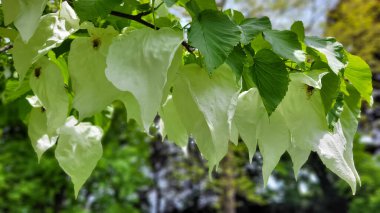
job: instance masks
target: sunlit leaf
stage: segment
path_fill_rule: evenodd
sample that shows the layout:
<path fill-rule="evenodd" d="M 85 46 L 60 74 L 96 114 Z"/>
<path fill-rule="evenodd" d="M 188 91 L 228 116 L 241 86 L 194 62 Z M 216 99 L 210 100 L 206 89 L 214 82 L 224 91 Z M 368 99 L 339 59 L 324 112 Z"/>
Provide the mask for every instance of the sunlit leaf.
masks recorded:
<path fill-rule="evenodd" d="M 91 37 L 81 37 L 74 40 L 71 44 L 71 50 L 68 57 L 69 72 L 71 77 L 73 90 L 75 94 L 73 102 L 73 107 L 77 109 L 81 119 L 87 117 L 91 116 L 100 111 L 117 99 L 122 96 L 122 92 L 117 89 L 112 83 L 108 81 L 105 75 L 106 61 L 106 57 L 108 52 L 108 48 L 112 41 L 112 39 L 119 33 L 111 28 L 105 29 L 91 29 Z"/>
<path fill-rule="evenodd" d="M 68 4 L 67 2 L 63 2 L 60 11 L 56 13 L 52 14 L 47 14 L 41 18 L 38 26 L 34 35 L 30 39 L 28 43 L 24 43 L 20 37 L 16 38 L 14 43 L 14 47 L 12 50 L 15 68 L 19 75 L 20 80 L 22 81 L 31 65 L 50 50 L 58 46 L 67 38 L 74 32 L 79 29 L 79 20 L 72 8 Z"/>
<path fill-rule="evenodd" d="M 357 173 L 354 167 L 353 171 L 345 158 L 346 152 L 349 152 L 352 157 L 352 144 L 347 147 L 347 143 L 342 131 L 342 128 L 339 122 L 332 133 L 328 132 L 321 138 L 316 150 L 318 154 L 325 166 L 344 180 L 349 184 L 354 195 L 356 191 L 357 180 L 355 175 Z M 345 150 L 348 148 L 350 150 Z M 353 163 L 351 166 L 354 166 Z"/>
<path fill-rule="evenodd" d="M 167 73 L 176 52 L 182 41 L 182 34 L 171 29 L 164 28 L 157 31 L 146 28 L 127 33 L 115 38 L 110 46 L 107 58 L 106 76 L 113 84 L 117 88 L 122 91 L 130 92 L 136 99 L 141 109 L 141 113 L 144 129 L 147 131 L 154 118 L 157 113 L 161 103 L 164 87 L 167 80 Z"/>
<path fill-rule="evenodd" d="M 30 86 L 34 93 L 38 98 L 41 102 L 46 111 L 47 121 L 47 129 L 49 135 L 56 133 L 57 128 L 64 124 L 68 113 L 69 101 L 66 91 L 64 83 L 63 78 L 59 69 L 55 64 L 50 61 L 45 57 L 43 57 L 37 62 L 33 71 L 30 78 Z"/>
<path fill-rule="evenodd" d="M 298 179 L 298 175 L 301 168 L 306 162 L 308 159 L 311 152 L 310 150 L 303 150 L 296 146 L 291 142 L 290 145 L 287 150 L 290 156 L 292 161 L 294 174 L 296 179 Z"/>
<path fill-rule="evenodd" d="M 26 99 L 32 107 L 36 108 L 40 108 L 44 106 L 43 105 L 37 96 L 33 95 L 35 96 L 31 96 L 30 95 L 26 96 Z M 44 109 L 43 109 L 44 111 L 46 110 Z"/>
<path fill-rule="evenodd" d="M 167 76 L 167 80 L 164 87 L 163 92 L 162 100 L 162 104 L 166 102 L 167 99 L 170 94 L 176 79 L 178 77 L 178 73 L 180 69 L 180 68 L 183 64 L 182 65 L 183 52 L 182 48 L 178 48 L 178 49 L 174 56 L 171 64 L 168 71 Z"/>
<path fill-rule="evenodd" d="M 270 43 L 265 40 L 264 41 L 263 34 L 261 33 L 259 34 L 252 40 L 251 45 L 253 49 L 257 52 L 262 49 L 271 49 L 272 47 Z"/>
<path fill-rule="evenodd" d="M 363 98 L 363 99 L 367 101 L 367 103 L 372 104 L 373 100 L 372 99 L 372 74 L 370 68 L 366 62 L 359 57 L 354 55 L 348 54 L 348 65 L 346 69 L 345 70 L 344 75 L 352 84 L 359 92 Z"/>
<path fill-rule="evenodd" d="M 190 64 L 183 67 L 173 89 L 173 99 L 179 115 L 187 130 L 194 138 L 201 152 L 209 162 L 211 168 L 217 164 L 227 152 L 230 135 L 231 124 L 237 102 L 240 86 L 236 83 L 235 76 L 226 64 L 217 69 L 210 78 L 205 70 L 194 64 Z"/>
<path fill-rule="evenodd" d="M 299 41 L 304 41 L 305 37 L 305 31 L 304 26 L 302 21 L 296 21 L 292 24 L 291 29 L 291 31 L 297 34 L 297 38 L 298 36 Z"/>
<path fill-rule="evenodd" d="M 47 0 L 3 0 L 4 13 L 5 23 L 7 25 L 13 22 L 16 27 L 20 33 L 21 38 L 24 42 L 28 42 L 33 35 L 36 30 L 40 20 L 40 18 L 43 12 L 47 2 Z"/>
<path fill-rule="evenodd" d="M 328 71 L 324 69 L 320 69 L 316 70 L 313 70 L 306 72 L 293 73 L 292 75 L 292 79 L 296 81 L 302 82 L 314 88 L 321 89 L 322 87 L 322 79 L 327 73 L 328 75 Z"/>
<path fill-rule="evenodd" d="M 71 116 L 67 120 L 64 126 L 59 129 L 59 139 L 57 147 L 55 151 L 55 156 L 60 166 L 71 178 L 74 185 L 75 195 L 77 197 L 80 189 L 91 174 L 102 154 L 102 150 L 101 139 L 104 132 L 99 127 L 93 126 L 89 123 L 79 123 L 75 118 Z"/>
<path fill-rule="evenodd" d="M 336 74 L 342 69 L 345 68 L 344 57 L 343 46 L 333 38 L 329 38 L 325 39 L 316 37 L 307 37 L 309 36 L 305 37 L 305 41 L 306 45 L 318 51 L 324 55 L 326 59 L 328 64 L 333 72 Z"/>
<path fill-rule="evenodd" d="M 258 136 L 257 131 L 258 125 L 262 118 L 266 113 L 266 111 L 258 91 L 256 88 L 251 88 L 251 89 L 240 94 L 239 97 L 233 121 L 237 128 L 241 138 L 248 148 L 250 162 L 256 150 Z"/>
<path fill-rule="evenodd" d="M 279 110 L 284 117 L 292 137 L 292 144 L 306 153 L 308 150 L 317 152 L 323 162 L 329 169 L 347 182 L 351 187 L 353 192 L 355 193 L 356 185 L 355 169 L 350 167 L 348 158 L 353 151 L 345 148 L 347 143 L 342 131 L 340 122 L 337 122 L 333 132 L 330 132 L 325 119 L 325 115 L 319 89 L 314 89 L 311 91 L 306 88 L 310 85 L 306 85 L 302 82 L 299 82 L 293 79 L 291 74 L 292 81 L 289 86 L 289 89 L 284 99 L 279 107 Z"/>
<path fill-rule="evenodd" d="M 163 119 L 165 131 L 167 135 L 169 140 L 175 142 L 178 146 L 183 147 L 187 146 L 189 137 L 186 128 L 182 122 L 172 98 L 172 96 L 169 96 L 167 100 L 162 107 L 160 114 L 162 121 Z"/>
<path fill-rule="evenodd" d="M 293 79 L 293 74 L 289 75 L 292 79 L 289 85 L 288 91 L 285 96 L 279 107 L 279 109 L 284 117 L 288 127 L 292 136 L 292 143 L 297 147 L 304 150 L 312 150 L 325 133 L 329 131 L 327 125 L 323 106 L 319 90 L 309 88 L 310 85 L 306 85 L 304 82 Z"/>
<path fill-rule="evenodd" d="M 32 144 L 33 148 L 37 155 L 38 159 L 39 162 L 44 152 L 53 146 L 54 146 L 57 140 L 57 135 L 51 135 L 47 134 L 48 130 L 47 121 L 47 116 L 44 108 L 39 107 L 41 108 L 33 108 L 30 115 L 28 126 L 28 134 Z"/>
<path fill-rule="evenodd" d="M 344 102 L 345 102 L 343 111 L 340 117 L 340 120 L 343 132 L 347 142 L 345 148 L 344 157 L 349 166 L 354 173 L 356 178 L 360 182 L 360 178 L 358 173 L 355 168 L 353 157 L 353 147 L 354 137 L 356 133 L 358 126 L 361 109 L 360 110 L 361 104 L 361 97 L 359 92 L 355 90 L 355 88 L 351 85 L 347 85 L 347 89 L 349 92 L 349 96 L 345 96 Z"/>
<path fill-rule="evenodd" d="M 237 146 L 239 142 L 239 133 L 236 125 L 233 121 L 231 124 L 230 133 L 230 142 Z"/>
<path fill-rule="evenodd" d="M 280 112 L 274 112 L 270 118 L 265 114 L 264 115 L 259 123 L 258 132 L 258 143 L 260 151 L 263 157 L 263 169 L 262 167 L 263 175 L 264 185 L 267 186 L 268 179 L 273 170 L 276 166 L 281 158 L 288 148 L 290 144 L 291 136 L 284 119 Z"/>

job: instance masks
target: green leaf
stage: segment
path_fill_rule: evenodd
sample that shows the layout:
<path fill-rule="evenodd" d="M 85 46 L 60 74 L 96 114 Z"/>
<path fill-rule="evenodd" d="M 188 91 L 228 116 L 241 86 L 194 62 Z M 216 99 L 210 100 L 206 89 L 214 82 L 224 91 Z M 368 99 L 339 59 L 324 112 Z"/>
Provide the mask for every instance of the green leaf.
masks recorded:
<path fill-rule="evenodd" d="M 252 68 L 250 73 L 254 82 L 258 89 L 269 117 L 279 104 L 286 94 L 289 82 L 289 78 L 288 73 L 282 60 L 276 54 L 271 51 L 267 49 L 261 49 L 254 57 L 254 64 Z"/>
<path fill-rule="evenodd" d="M 302 49 L 301 43 L 299 42 L 296 34 L 290 31 L 284 30 L 286 31 L 269 30 L 267 30 L 263 32 L 264 36 L 264 39 L 270 43 L 272 45 L 273 51 L 279 55 L 284 58 L 289 59 L 297 63 L 301 68 L 305 68 L 305 63 L 306 57 L 304 52 Z"/>
<path fill-rule="evenodd" d="M 251 88 L 250 90 L 242 92 L 239 96 L 233 121 L 237 128 L 241 138 L 246 145 L 248 149 L 249 153 L 249 160 L 251 161 L 256 150 L 258 135 L 258 128 L 259 122 L 264 115 L 265 115 L 266 111 L 258 91 L 256 88 Z"/>
<path fill-rule="evenodd" d="M 64 83 L 67 85 L 69 85 L 69 80 L 70 76 L 69 75 L 68 66 L 66 61 L 67 55 L 61 55 L 57 58 L 54 52 L 53 51 L 49 51 L 48 54 L 49 59 L 58 66 L 64 79 Z"/>
<path fill-rule="evenodd" d="M 354 86 L 350 84 L 347 84 L 346 86 L 347 90 L 349 93 L 349 95 L 344 96 L 344 98 L 345 106 L 347 105 L 349 112 L 351 112 L 353 117 L 355 117 L 357 121 L 359 120 L 361 113 L 361 98 L 360 93 L 356 90 Z M 354 137 L 353 133 L 350 137 L 345 137 L 352 140 L 353 142 Z M 353 125 L 348 125 L 346 126 L 350 126 L 353 128 L 357 129 L 357 126 Z M 345 107 L 343 113 L 348 112 Z M 342 126 L 344 126 L 343 124 L 342 122 Z"/>
<path fill-rule="evenodd" d="M 262 49 L 271 49 L 272 47 L 270 43 L 265 40 L 264 41 L 263 34 L 261 33 L 259 34 L 253 39 L 251 43 L 251 47 L 257 52 Z"/>
<path fill-rule="evenodd" d="M 339 77 L 334 74 L 334 73 L 331 72 L 327 74 L 322 78 L 322 83 L 321 96 L 326 116 L 327 115 L 333 107 L 336 100 L 339 94 L 341 81 Z"/>
<path fill-rule="evenodd" d="M 229 9 L 222 12 L 227 15 L 235 24 L 240 25 L 243 20 L 245 19 L 243 14 L 239 11 L 231 9 Z"/>
<path fill-rule="evenodd" d="M 20 13 L 21 6 L 19 0 L 2 0 L 2 8 L 4 16 L 4 25 L 6 25 L 6 26 L 10 24 L 15 20 L 16 20 Z"/>
<path fill-rule="evenodd" d="M 162 100 L 161 105 L 166 102 L 166 101 L 170 94 L 176 79 L 178 76 L 178 72 L 182 66 L 183 50 L 182 48 L 178 48 L 178 49 L 174 56 L 171 64 L 168 71 L 167 76 L 167 80 L 164 87 L 163 92 Z"/>
<path fill-rule="evenodd" d="M 309 86 L 314 88 L 321 89 L 322 87 L 322 78 L 328 73 L 327 69 L 313 69 L 307 72 L 301 72 L 293 73 L 292 75 L 292 79 L 298 81 L 302 82 L 305 84 L 309 85 Z"/>
<path fill-rule="evenodd" d="M 173 88 L 173 100 L 179 115 L 183 123 L 187 130 L 188 134 L 193 136 L 201 152 L 208 161 L 211 168 L 218 164 L 227 152 L 233 116 L 237 102 L 238 96 L 241 86 L 236 83 L 234 75 L 227 65 L 223 65 L 214 72 L 210 79 L 206 71 L 195 64 L 184 65 Z"/>
<path fill-rule="evenodd" d="M 1 26 L 5 26 L 4 22 L 4 18 L 3 7 L 4 6 L 0 5 L 0 24 Z"/>
<path fill-rule="evenodd" d="M 232 70 L 235 74 L 236 75 L 236 79 L 239 80 L 241 77 L 244 70 L 244 65 L 246 61 L 246 57 L 247 57 L 242 47 L 238 45 L 236 46 L 235 46 L 233 50 L 229 55 L 226 61 L 226 63 L 230 66 Z"/>
<path fill-rule="evenodd" d="M 370 68 L 367 63 L 360 58 L 360 57 L 349 54 L 348 55 L 348 65 L 345 70 L 344 75 L 352 84 L 357 90 L 361 95 L 363 99 L 367 101 L 371 106 L 373 102 L 372 95 L 372 74 Z"/>
<path fill-rule="evenodd" d="M 291 137 L 285 121 L 282 115 L 278 112 L 274 112 L 270 118 L 264 114 L 259 124 L 258 137 L 258 143 L 260 151 L 263 157 L 263 169 L 262 167 L 263 174 L 264 186 L 266 186 L 270 175 L 278 163 L 281 158 L 281 156 L 285 153 L 289 146 Z"/>
<path fill-rule="evenodd" d="M 144 28 L 127 33 L 115 38 L 109 48 L 107 59 L 106 76 L 113 85 L 120 90 L 130 92 L 138 102 L 141 113 L 144 129 L 148 131 L 149 127 L 158 111 L 162 100 L 164 86 L 167 80 L 167 73 L 177 50 L 182 41 L 182 34 L 166 27 L 156 31 L 152 29 Z"/>
<path fill-rule="evenodd" d="M 36 153 L 38 158 L 38 162 L 40 162 L 40 160 L 44 152 L 53 146 L 54 146 L 57 140 L 57 135 L 51 135 L 47 134 L 48 130 L 47 121 L 47 116 L 45 111 L 44 108 L 33 108 L 30 115 L 29 119 L 28 128 L 28 134 L 32 144 L 33 148 Z"/>
<path fill-rule="evenodd" d="M 7 80 L 6 82 L 5 89 L 2 94 L 2 102 L 5 104 L 7 104 L 16 100 L 22 96 L 30 91 L 29 79 L 27 78 L 21 82 L 17 80 L 11 79 Z"/>
<path fill-rule="evenodd" d="M 26 42 L 31 38 L 36 30 L 40 20 L 40 18 L 46 6 L 47 0 L 4 0 L 3 3 L 5 19 L 5 25 L 9 25 L 12 21 L 18 30 L 23 41 Z"/>
<path fill-rule="evenodd" d="M 163 119 L 165 131 L 168 137 L 168 140 L 175 142 L 178 146 L 182 147 L 186 147 L 188 143 L 188 139 L 189 137 L 186 128 L 182 122 L 175 105 L 174 104 L 172 96 L 169 96 L 165 103 L 163 105 L 160 114 L 162 121 Z"/>
<path fill-rule="evenodd" d="M 122 0 L 75 0 L 74 2 L 74 6 L 75 10 L 82 21 L 87 20 L 93 20 L 99 17 L 104 17 L 110 13 L 114 7 L 118 6 L 119 5 L 124 1 Z"/>
<path fill-rule="evenodd" d="M 324 55 L 326 59 L 325 59 L 332 71 L 336 74 L 338 74 L 340 70 L 345 68 L 344 53 L 342 44 L 341 44 L 334 39 L 332 38 L 326 38 L 310 37 L 306 36 L 305 38 L 305 42 L 307 46 L 312 48 L 318 51 Z"/>
<path fill-rule="evenodd" d="M 60 166 L 71 178 L 74 185 L 75 197 L 77 197 L 80 189 L 91 174 L 102 154 L 102 149 L 101 140 L 103 133 L 99 127 L 93 126 L 89 123 L 79 123 L 75 118 L 71 116 L 67 120 L 64 126 L 59 129 L 59 139 L 57 147 L 55 151 L 55 156 Z"/>
<path fill-rule="evenodd" d="M 194 19 L 198 18 L 199 14 L 206 10 L 211 10 L 215 11 L 217 10 L 217 6 L 215 0 L 188 0 L 188 1 L 185 6 L 186 9 L 193 18 Z"/>
<path fill-rule="evenodd" d="M 12 41 L 13 42 L 18 35 L 18 34 L 17 30 L 9 28 L 6 28 L 0 27 L 0 36 L 5 38 L 9 38 L 11 42 Z"/>
<path fill-rule="evenodd" d="M 230 136 L 230 142 L 234 144 L 236 146 L 238 145 L 239 141 L 239 133 L 237 128 L 234 122 L 231 123 Z"/>
<path fill-rule="evenodd" d="M 236 45 L 239 43 L 240 37 L 240 32 L 238 27 L 227 16 L 221 12 L 208 10 L 203 12 L 199 15 L 198 19 L 193 21 L 188 35 L 190 44 L 195 47 L 199 49 L 200 53 L 204 56 L 207 70 L 211 72 L 225 62 L 228 56 Z"/>
<path fill-rule="evenodd" d="M 170 7 L 174 5 L 178 0 L 163 0 L 163 2 L 167 5 L 165 6 Z"/>
<path fill-rule="evenodd" d="M 268 30 L 272 28 L 272 26 L 270 21 L 268 17 L 263 17 L 259 18 L 250 18 L 246 19 L 239 24 L 242 33 L 241 36 L 241 43 L 244 44 L 249 44 L 251 41 L 253 39 L 258 35 L 265 30 Z"/>
<path fill-rule="evenodd" d="M 291 31 L 297 34 L 299 41 L 304 41 L 305 37 L 305 31 L 304 26 L 302 21 L 296 21 L 292 24 L 291 29 Z"/>
<path fill-rule="evenodd" d="M 50 61 L 45 57 L 43 57 L 37 62 L 33 71 L 30 78 L 30 86 L 34 93 L 38 98 L 41 102 L 46 111 L 47 121 L 47 134 L 52 135 L 56 133 L 57 128 L 64 124 L 68 113 L 69 101 L 66 91 L 64 81 L 60 71 L 58 67 L 54 63 Z"/>
<path fill-rule="evenodd" d="M 27 43 L 23 42 L 20 37 L 16 38 L 14 43 L 14 47 L 11 51 L 13 55 L 14 63 L 16 70 L 19 75 L 19 79 L 22 81 L 31 65 L 37 61 L 40 57 L 44 55 L 50 50 L 58 46 L 67 38 L 73 33 L 79 29 L 79 20 L 75 13 L 72 9 L 67 2 L 63 2 L 61 8 L 59 12 L 53 14 L 49 14 L 42 17 L 38 26 L 35 33 Z"/>
<path fill-rule="evenodd" d="M 330 131 L 331 130 L 334 128 L 340 117 L 343 110 L 344 100 L 344 94 L 341 92 L 340 92 L 335 100 L 335 102 L 333 106 L 327 114 L 327 120 Z"/>

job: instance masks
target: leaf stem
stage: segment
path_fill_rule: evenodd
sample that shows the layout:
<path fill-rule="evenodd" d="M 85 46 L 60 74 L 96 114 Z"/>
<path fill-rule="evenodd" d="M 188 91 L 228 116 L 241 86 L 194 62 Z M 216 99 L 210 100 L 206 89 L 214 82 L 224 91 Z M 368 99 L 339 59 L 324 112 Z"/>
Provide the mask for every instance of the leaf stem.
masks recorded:
<path fill-rule="evenodd" d="M 129 19 L 144 25 L 150 28 L 157 30 L 161 29 L 160 28 L 155 26 L 155 25 L 148 22 L 142 19 L 143 18 L 141 17 L 145 15 L 140 15 L 142 14 L 147 14 L 144 12 L 145 13 L 140 13 L 136 15 L 133 15 L 120 12 L 116 11 L 111 11 L 111 15 L 123 18 Z M 188 52 L 192 53 L 195 49 L 195 48 L 185 41 L 184 40 L 181 44 Z M 156 7 L 156 8 L 160 6 L 161 4 Z"/>

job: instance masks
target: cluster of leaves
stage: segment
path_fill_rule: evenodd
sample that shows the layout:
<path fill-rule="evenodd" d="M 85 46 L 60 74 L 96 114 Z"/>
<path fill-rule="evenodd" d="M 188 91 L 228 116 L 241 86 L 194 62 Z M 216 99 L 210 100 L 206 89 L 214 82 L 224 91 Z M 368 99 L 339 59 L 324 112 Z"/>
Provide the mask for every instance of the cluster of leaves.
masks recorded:
<path fill-rule="evenodd" d="M 46 150 L 56 145 L 55 156 L 63 170 L 71 177 L 76 195 L 102 156 L 101 139 L 104 131 L 94 123 L 110 116 L 101 112 L 116 100 L 123 102 L 128 112 L 128 119 L 134 119 L 144 131 L 148 133 L 156 114 L 160 115 L 163 125 L 162 134 L 181 146 L 186 146 L 189 136 L 195 140 L 202 154 L 208 161 L 210 171 L 217 166 L 227 152 L 229 143 L 237 143 L 240 137 L 247 145 L 251 159 L 258 145 L 264 160 L 263 175 L 265 184 L 283 154 L 288 151 L 292 159 L 296 176 L 312 151 L 317 152 L 324 164 L 349 184 L 354 192 L 359 178 L 354 165 L 352 153 L 352 143 L 356 128 L 362 99 L 371 104 L 371 73 L 367 64 L 361 59 L 346 52 L 342 45 L 332 38 L 322 38 L 305 36 L 302 22 L 295 22 L 289 30 L 273 30 L 269 18 L 245 18 L 240 12 L 232 10 L 219 11 L 214 0 L 189 0 L 154 2 L 131 0 L 77 0 L 72 3 L 64 1 L 57 12 L 42 15 L 47 0 L 2 0 L 5 28 L 1 28 L 1 35 L 9 38 L 13 44 L 12 53 L 18 80 L 8 79 L 13 84 L 8 90 L 10 94 L 25 94 L 31 89 L 34 95 L 27 98 L 33 108 L 30 113 L 28 133 L 39 159 Z M 178 19 L 167 12 L 167 8 L 175 5 L 185 8 L 193 20 L 182 29 Z"/>

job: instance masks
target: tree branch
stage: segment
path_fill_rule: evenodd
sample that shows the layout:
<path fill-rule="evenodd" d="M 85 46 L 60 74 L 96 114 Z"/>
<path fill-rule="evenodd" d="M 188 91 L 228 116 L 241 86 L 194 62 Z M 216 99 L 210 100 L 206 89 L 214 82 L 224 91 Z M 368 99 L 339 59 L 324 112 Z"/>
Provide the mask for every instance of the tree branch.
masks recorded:
<path fill-rule="evenodd" d="M 111 11 L 111 15 L 119 17 L 124 18 L 135 21 L 148 27 L 154 29 L 160 29 L 156 27 L 152 24 L 142 19 L 140 15 L 139 14 L 135 15 L 126 14 L 121 12 L 115 11 Z"/>
<path fill-rule="evenodd" d="M 182 41 L 181 45 L 182 43 L 182 45 L 188 52 L 193 53 L 195 50 L 195 48 L 185 41 Z"/>
<path fill-rule="evenodd" d="M 160 28 L 142 19 L 142 17 L 151 13 L 152 11 L 143 12 L 136 15 L 132 15 L 116 11 L 111 11 L 111 15 L 132 20 L 139 23 L 144 25 L 150 28 L 157 30 L 161 29 Z M 193 47 L 185 41 L 184 40 L 181 44 L 188 52 L 192 53 L 195 49 L 194 47 Z M 161 4 L 156 7 L 156 8 L 160 6 Z"/>
<path fill-rule="evenodd" d="M 0 48 L 0 53 L 3 53 L 7 51 L 8 50 L 12 49 L 14 47 L 12 46 L 14 45 L 11 44 L 7 45 L 3 47 Z"/>

